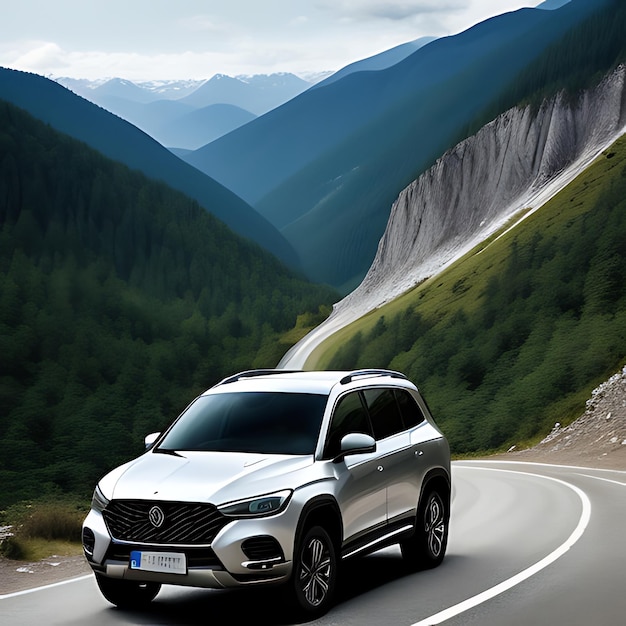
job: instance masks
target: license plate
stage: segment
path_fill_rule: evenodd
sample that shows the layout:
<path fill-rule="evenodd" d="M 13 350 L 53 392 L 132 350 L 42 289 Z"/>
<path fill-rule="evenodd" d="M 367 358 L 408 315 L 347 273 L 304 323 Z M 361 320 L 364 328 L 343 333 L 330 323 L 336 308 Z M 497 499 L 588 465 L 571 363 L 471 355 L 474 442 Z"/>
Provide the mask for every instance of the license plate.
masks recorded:
<path fill-rule="evenodd" d="M 154 572 L 161 572 L 179 574 L 187 574 L 186 561 L 185 553 L 131 551 L 130 556 L 130 569 Z"/>

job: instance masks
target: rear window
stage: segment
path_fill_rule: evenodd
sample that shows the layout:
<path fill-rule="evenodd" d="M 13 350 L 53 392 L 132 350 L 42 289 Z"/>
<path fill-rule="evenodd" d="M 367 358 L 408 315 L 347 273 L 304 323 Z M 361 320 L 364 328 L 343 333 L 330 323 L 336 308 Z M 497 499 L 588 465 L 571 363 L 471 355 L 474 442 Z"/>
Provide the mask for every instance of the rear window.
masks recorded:
<path fill-rule="evenodd" d="M 371 420 L 375 438 L 380 440 L 420 424 L 425 419 L 422 411 L 411 394 L 403 389 L 373 388 L 363 392 Z"/>
<path fill-rule="evenodd" d="M 415 426 L 424 421 L 425 417 L 421 409 L 411 394 L 406 391 L 400 389 L 396 389 L 395 392 L 405 425 L 406 429 Z"/>
<path fill-rule="evenodd" d="M 399 407 L 392 389 L 376 388 L 364 390 L 364 395 L 372 423 L 375 439 L 381 440 L 404 430 L 405 429 Z"/>

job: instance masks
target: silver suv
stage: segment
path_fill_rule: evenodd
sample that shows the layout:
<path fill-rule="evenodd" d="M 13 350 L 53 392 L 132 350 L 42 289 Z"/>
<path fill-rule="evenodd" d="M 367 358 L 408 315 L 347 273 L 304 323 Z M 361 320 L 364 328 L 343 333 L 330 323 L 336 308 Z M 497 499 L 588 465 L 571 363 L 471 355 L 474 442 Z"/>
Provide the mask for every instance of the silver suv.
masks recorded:
<path fill-rule="evenodd" d="M 325 613 L 333 601 L 339 562 L 398 543 L 404 559 L 414 568 L 436 567 L 444 558 L 448 536 L 451 484 L 449 445 L 416 387 L 401 373 L 385 370 L 331 371 L 291 371 L 275 369 L 246 371 L 225 379 L 196 398 L 165 432 L 146 437 L 147 452 L 107 474 L 95 488 L 91 509 L 83 524 L 83 548 L 103 596 L 119 607 L 137 607 L 151 602 L 164 584 L 218 588 L 282 584 L 295 608 L 309 618 Z"/>

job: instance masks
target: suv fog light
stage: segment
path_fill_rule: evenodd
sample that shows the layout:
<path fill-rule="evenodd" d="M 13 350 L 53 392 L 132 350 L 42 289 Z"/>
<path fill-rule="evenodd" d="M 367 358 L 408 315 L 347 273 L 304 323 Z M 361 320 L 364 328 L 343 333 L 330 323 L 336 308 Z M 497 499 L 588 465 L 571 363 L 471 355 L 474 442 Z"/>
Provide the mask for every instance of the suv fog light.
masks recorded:
<path fill-rule="evenodd" d="M 242 550 L 248 559 L 252 561 L 262 561 L 279 559 L 284 561 L 282 550 L 277 540 L 269 536 L 260 536 L 247 539 L 242 543 Z"/>
<path fill-rule="evenodd" d="M 83 547 L 85 554 L 89 557 L 93 556 L 93 553 L 95 545 L 95 536 L 92 530 L 88 528 L 84 528 L 82 534 L 82 541 Z"/>

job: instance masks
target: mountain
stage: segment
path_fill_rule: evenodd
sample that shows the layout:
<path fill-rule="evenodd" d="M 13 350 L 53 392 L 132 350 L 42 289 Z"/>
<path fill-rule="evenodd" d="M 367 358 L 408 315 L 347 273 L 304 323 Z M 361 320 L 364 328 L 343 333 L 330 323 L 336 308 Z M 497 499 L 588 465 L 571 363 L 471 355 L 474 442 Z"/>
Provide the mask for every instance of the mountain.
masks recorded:
<path fill-rule="evenodd" d="M 382 70 L 398 63 L 420 48 L 436 39 L 436 37 L 427 36 L 416 39 L 397 46 L 381 53 L 353 63 L 339 70 L 324 80 L 320 82 L 314 87 L 325 86 L 354 72 Z"/>
<path fill-rule="evenodd" d="M 189 104 L 197 108 L 215 104 L 231 104 L 244 109 L 256 115 L 260 115 L 283 104 L 309 88 L 311 84 L 290 73 L 277 73 L 269 75 L 256 75 L 236 77 L 231 77 L 221 74 L 215 75 L 182 100 L 185 104 Z"/>
<path fill-rule="evenodd" d="M 310 93 L 360 85 L 365 96 L 371 75 L 386 76 L 390 89 L 430 77 L 425 68 L 444 51 L 453 62 L 469 50 L 477 55 L 467 72 L 431 76 L 426 94 L 442 95 L 440 79 L 450 88 L 449 112 L 475 107 L 462 132 L 453 131 L 446 142 L 435 132 L 417 136 L 432 142 L 433 160 L 397 191 L 367 277 L 301 345 L 316 345 L 316 336 L 334 335 L 314 356 L 319 367 L 389 367 L 403 371 L 419 383 L 457 452 L 483 451 L 529 440 L 576 412 L 594 387 L 626 354 L 626 157 L 625 118 L 626 4 L 607 1 L 590 20 L 562 9 L 588 6 L 575 1 L 551 12 L 579 26 L 564 27 L 562 39 L 532 9 L 507 16 L 505 27 L 521 15 L 524 25 L 508 30 L 510 46 L 551 41 L 538 56 L 493 76 L 503 87 L 492 97 L 470 99 L 469 82 L 484 76 L 491 55 L 512 51 L 487 28 L 465 33 L 454 45 L 436 40 L 383 71 L 353 73 Z M 0 72 L 0 92 L 28 106 L 0 105 L 0 396 L 5 417 L 0 428 L 0 508 L 17 500 L 69 492 L 86 496 L 100 470 L 134 454 L 143 435 L 164 425 L 188 398 L 227 368 L 269 367 L 303 329 L 320 322 L 337 293 L 302 280 L 256 244 L 237 235 L 188 196 L 88 147 L 92 142 L 147 169 L 152 162 L 172 164 L 155 145 L 138 130 L 68 93 L 61 95 L 40 77 Z M 419 148 L 411 121 L 421 110 L 405 92 L 403 106 L 395 106 L 409 138 L 387 153 L 390 177 L 398 186 L 396 169 Z M 210 179 L 209 205 L 234 202 L 244 216 L 251 207 Z M 365 134 L 355 133 L 353 150 L 377 147 Z M 57 124 L 74 130 L 83 143 L 55 130 Z M 421 72 L 411 73 L 415 54 L 422 63 Z M 292 198 L 298 202 L 309 190 L 300 186 Z M 396 134 L 393 115 L 381 117 Z M 361 225 L 358 213 L 345 232 Z M 278 366 L 292 365 L 288 352 Z M 242 127 L 255 126 L 273 111 Z M 22 108 L 34 109 L 37 120 L 27 115 Z M 320 257 L 335 250 L 317 247 Z M 386 184 L 383 170 L 375 185 Z M 347 150 L 352 134 L 341 139 Z"/>
<path fill-rule="evenodd" d="M 163 181 L 175 189 L 184 192 L 225 223 L 235 232 L 254 241 L 293 267 L 298 267 L 298 256 L 278 230 L 239 197 L 225 187 L 180 159 L 153 139 L 129 123 L 76 95 L 55 82 L 38 75 L 0 68 L 0 98 L 9 101 L 60 131 L 84 142 L 110 158 L 142 172 L 153 179 Z"/>
<path fill-rule="evenodd" d="M 557 9 L 571 1 L 569 0 L 546 0 L 535 7 L 537 8 L 547 10 L 552 10 Z"/>
<path fill-rule="evenodd" d="M 122 118 L 138 128 L 166 147 L 170 147 L 160 139 L 159 129 L 180 119 L 197 110 L 192 106 L 175 99 L 161 99 L 144 102 L 140 102 L 130 99 L 112 95 L 108 95 L 104 97 L 93 98 L 93 102 L 104 109 Z"/>
<path fill-rule="evenodd" d="M 152 102 L 154 98 L 151 92 L 137 85 L 131 81 L 119 78 L 113 78 L 94 88 L 91 93 L 91 100 L 96 103 L 100 104 L 108 99 L 120 99 L 140 103 Z"/>
<path fill-rule="evenodd" d="M 272 74 L 242 75 L 234 77 L 218 74 L 207 80 L 132 81 L 120 78 L 93 81 L 60 77 L 55 80 L 85 98 L 102 106 L 110 102 L 126 101 L 144 104 L 161 100 L 183 101 L 193 109 L 204 107 L 213 104 L 231 104 L 259 115 L 286 102 L 315 84 L 318 79 L 303 79 L 291 73 L 274 73 Z M 419 40 L 405 45 L 412 46 L 418 45 Z M 388 54 L 397 54 L 390 50 Z"/>
<path fill-rule="evenodd" d="M 551 47 L 540 58 L 517 77 L 514 87 L 502 101 L 517 103 L 438 158 L 434 165 L 404 188 L 394 203 L 390 217 L 373 262 L 361 284 L 336 305 L 330 318 L 284 358 L 281 364 L 287 367 L 302 367 L 317 345 L 346 325 L 382 307 L 441 271 L 502 228 L 528 216 L 529 211 L 538 209 L 626 131 L 626 37 L 626 5 L 619 4 L 616 11 L 610 6 Z"/>
<path fill-rule="evenodd" d="M 196 79 L 178 80 L 133 81 L 117 78 L 91 80 L 87 79 L 76 79 L 68 77 L 58 77 L 54 80 L 76 93 L 91 101 L 95 101 L 100 97 L 116 96 L 128 100 L 132 100 L 134 96 L 140 102 L 147 102 L 164 99 L 169 100 L 174 100 L 184 97 L 192 92 L 206 81 Z"/>
<path fill-rule="evenodd" d="M 399 192 L 449 148 L 463 138 L 472 122 L 496 102 L 511 80 L 552 44 L 592 13 L 600 10 L 606 2 L 575 0 L 554 11 L 525 9 L 495 17 L 457 35 L 435 40 L 386 70 L 352 73 L 325 86 L 310 89 L 289 102 L 186 156 L 187 161 L 233 190 L 272 222 L 298 250 L 307 276 L 330 284 L 347 293 L 363 278 L 374 257 L 378 242 L 384 231 L 392 204 Z"/>
<path fill-rule="evenodd" d="M 581 414 L 593 389 L 623 366 L 626 349 L 626 251 L 623 244 L 626 231 L 626 139 L 622 136 L 548 203 L 515 226 L 494 237 L 402 298 L 372 314 L 350 333 L 343 333 L 335 357 L 324 362 L 329 369 L 345 366 L 347 361 L 359 368 L 364 363 L 400 369 L 418 381 L 454 447 L 469 452 L 527 447 L 550 433 L 557 422 L 565 426 Z"/>
<path fill-rule="evenodd" d="M 137 126 L 143 129 L 163 145 L 168 147 L 178 146 L 188 150 L 194 150 L 218 138 L 255 119 L 255 115 L 244 109 L 231 104 L 214 104 L 180 114 L 171 119 L 162 120 L 151 128 L 142 126 L 141 121 Z"/>
<path fill-rule="evenodd" d="M 61 77 L 57 81 L 87 99 L 130 122 L 167 147 L 183 149 L 196 149 L 204 145 L 293 98 L 314 84 L 289 73 L 274 74 L 231 77 L 219 74 L 206 81 L 169 81 L 137 83 L 115 77 L 103 82 L 78 81 Z"/>
<path fill-rule="evenodd" d="M 197 108 L 180 100 L 170 99 L 153 100 L 145 103 L 125 98 L 110 95 L 92 99 L 100 106 L 129 122 L 169 149 L 175 148 L 189 150 L 196 149 L 254 119 L 255 115 L 241 108 L 231 104 L 215 104 Z"/>

